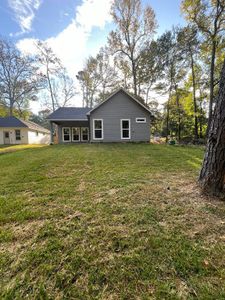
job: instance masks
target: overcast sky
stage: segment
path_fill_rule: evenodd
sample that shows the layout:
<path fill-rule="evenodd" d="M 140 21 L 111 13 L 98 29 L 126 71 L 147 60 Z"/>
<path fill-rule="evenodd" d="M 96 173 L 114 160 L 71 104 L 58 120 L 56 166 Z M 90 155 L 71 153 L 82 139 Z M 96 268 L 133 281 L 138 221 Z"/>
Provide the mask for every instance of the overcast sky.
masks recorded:
<path fill-rule="evenodd" d="M 13 39 L 22 51 L 32 51 L 32 44 L 35 39 L 47 40 L 54 51 L 67 68 L 71 76 L 75 77 L 76 73 L 81 69 L 84 61 L 89 55 L 94 55 L 98 52 L 99 48 L 105 44 L 109 33 L 113 26 L 109 11 L 111 4 L 111 0 L 0 0 L 0 34 L 5 37 Z M 180 0 L 144 0 L 143 3 L 151 5 L 155 11 L 158 24 L 159 25 L 157 34 L 160 34 L 174 25 L 183 24 L 183 19 L 180 13 Z M 40 108 L 34 106 L 34 111 Z"/>

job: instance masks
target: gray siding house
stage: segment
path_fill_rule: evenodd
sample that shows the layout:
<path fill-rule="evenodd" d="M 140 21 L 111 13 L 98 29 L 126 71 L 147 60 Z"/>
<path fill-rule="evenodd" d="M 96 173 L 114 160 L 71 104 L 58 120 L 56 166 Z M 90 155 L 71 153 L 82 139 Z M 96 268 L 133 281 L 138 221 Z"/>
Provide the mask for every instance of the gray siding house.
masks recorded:
<path fill-rule="evenodd" d="M 133 96 L 123 89 L 121 88 L 115 92 L 94 108 L 62 107 L 58 109 L 48 116 L 51 125 L 52 139 L 53 142 L 53 124 L 57 124 L 58 143 L 65 143 L 88 142 L 150 142 L 150 121 L 151 113 L 148 108 L 141 103 Z"/>

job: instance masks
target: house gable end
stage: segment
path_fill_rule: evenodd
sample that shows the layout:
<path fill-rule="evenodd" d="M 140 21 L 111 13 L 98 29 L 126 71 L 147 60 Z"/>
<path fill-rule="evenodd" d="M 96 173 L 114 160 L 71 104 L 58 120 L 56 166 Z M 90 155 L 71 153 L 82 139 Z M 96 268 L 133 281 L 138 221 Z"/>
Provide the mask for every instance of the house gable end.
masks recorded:
<path fill-rule="evenodd" d="M 102 102 L 100 103 L 87 113 L 87 115 L 91 115 L 94 111 L 98 110 L 101 106 L 105 105 L 108 101 L 112 100 L 114 97 L 120 93 L 122 93 L 126 95 L 129 99 L 139 105 L 139 106 L 150 114 L 151 114 L 150 110 L 143 104 L 132 96 L 132 95 L 122 88 L 120 88 L 120 89 L 116 91 L 112 94 L 106 99 Z"/>

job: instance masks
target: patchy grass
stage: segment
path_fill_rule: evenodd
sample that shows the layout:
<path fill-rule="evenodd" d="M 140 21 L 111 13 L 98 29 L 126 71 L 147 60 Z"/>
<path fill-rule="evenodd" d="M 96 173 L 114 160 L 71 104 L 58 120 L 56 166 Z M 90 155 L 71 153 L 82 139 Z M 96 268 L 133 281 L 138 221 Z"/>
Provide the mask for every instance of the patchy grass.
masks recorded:
<path fill-rule="evenodd" d="M 196 147 L 177 147 L 163 145 L 131 144 L 111 144 L 107 145 L 81 145 L 51 146 L 0 155 L 0 287 L 0 299 L 158 299 L 225 299 L 225 217 L 225 206 L 223 202 L 205 198 L 201 195 L 195 182 L 198 174 L 204 150 Z"/>

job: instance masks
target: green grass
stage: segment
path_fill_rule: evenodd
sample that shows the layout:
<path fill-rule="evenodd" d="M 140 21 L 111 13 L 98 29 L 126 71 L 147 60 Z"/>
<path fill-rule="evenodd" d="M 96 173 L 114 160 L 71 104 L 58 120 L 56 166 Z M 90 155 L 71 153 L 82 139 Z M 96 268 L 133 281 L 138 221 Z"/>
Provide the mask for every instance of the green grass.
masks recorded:
<path fill-rule="evenodd" d="M 31 144 L 29 145 L 23 144 L 19 145 L 0 145 L 0 154 L 6 153 L 13 152 L 21 150 L 29 149 L 34 148 L 38 148 L 46 146 L 47 145 L 37 144 Z"/>
<path fill-rule="evenodd" d="M 0 154 L 0 299 L 147 299 L 225 299 L 225 217 L 225 204 L 216 200 L 204 198 L 200 193 L 196 182 L 203 155 L 203 149 L 196 147 L 184 147 L 160 145 L 134 144 L 110 144 L 108 145 L 79 145 L 53 146 L 22 150 L 17 152 Z"/>

